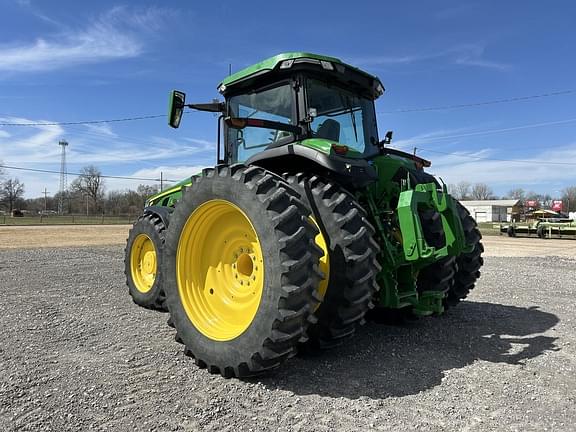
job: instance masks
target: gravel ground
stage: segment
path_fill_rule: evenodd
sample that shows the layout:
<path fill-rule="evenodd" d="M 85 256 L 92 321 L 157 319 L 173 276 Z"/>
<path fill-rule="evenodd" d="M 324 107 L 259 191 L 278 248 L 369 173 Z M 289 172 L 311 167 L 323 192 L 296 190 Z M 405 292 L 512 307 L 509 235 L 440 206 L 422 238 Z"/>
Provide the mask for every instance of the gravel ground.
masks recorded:
<path fill-rule="evenodd" d="M 273 375 L 247 381 L 227 380 L 198 369 L 173 339 L 174 331 L 165 324 L 167 315 L 137 308 L 127 296 L 122 273 L 122 246 L 88 248 L 0 250 L 0 283 L 2 298 L 0 321 L 0 430 L 110 430 L 114 431 L 153 430 L 275 431 L 430 430 L 573 430 L 576 417 L 576 324 L 574 316 L 575 261 L 567 258 L 487 258 L 482 279 L 470 299 L 443 317 L 423 319 L 409 325 L 395 326 L 369 323 L 345 346 L 321 355 L 294 358 Z"/>

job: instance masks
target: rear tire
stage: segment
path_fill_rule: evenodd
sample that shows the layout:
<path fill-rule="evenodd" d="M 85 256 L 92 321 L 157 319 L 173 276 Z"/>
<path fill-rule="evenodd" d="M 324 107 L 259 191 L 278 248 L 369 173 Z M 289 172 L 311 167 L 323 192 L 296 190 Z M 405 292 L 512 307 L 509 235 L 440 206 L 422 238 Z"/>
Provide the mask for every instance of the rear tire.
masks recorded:
<path fill-rule="evenodd" d="M 129 289 L 129 293 L 135 303 L 147 309 L 162 311 L 167 311 L 165 304 L 165 295 L 163 290 L 162 263 L 166 228 L 163 222 L 158 216 L 151 214 L 146 214 L 139 217 L 130 230 L 125 251 L 125 269 L 126 283 Z"/>
<path fill-rule="evenodd" d="M 312 215 L 321 231 L 327 246 L 329 257 L 329 268 L 325 285 L 322 302 L 315 312 L 318 322 L 309 328 L 308 333 L 312 347 L 329 348 L 339 345 L 343 340 L 353 335 L 357 326 L 363 324 L 366 312 L 374 306 L 372 300 L 379 288 L 375 279 L 381 268 L 376 257 L 380 249 L 373 237 L 375 231 L 368 219 L 365 211 L 352 195 L 339 186 L 317 176 L 300 173 L 294 175 L 284 175 L 288 182 L 302 197 L 304 201 L 312 211 Z"/>
<path fill-rule="evenodd" d="M 291 187 L 274 174 L 255 166 L 232 165 L 203 170 L 202 177 L 195 177 L 191 186 L 185 191 L 172 216 L 166 239 L 164 268 L 167 301 L 172 323 L 177 331 L 176 340 L 184 344 L 186 354 L 195 358 L 196 365 L 228 378 L 252 376 L 277 367 L 283 362 L 296 354 L 298 342 L 305 337 L 307 327 L 313 319 L 312 312 L 317 303 L 315 290 L 321 278 L 317 268 L 321 252 L 314 242 L 317 231 L 308 218 L 308 211 Z"/>
<path fill-rule="evenodd" d="M 457 201 L 457 207 L 465 235 L 466 244 L 474 245 L 472 252 L 463 253 L 456 257 L 456 272 L 454 278 L 454 283 L 448 292 L 447 296 L 444 300 L 444 304 L 445 308 L 453 307 L 466 297 L 475 286 L 476 281 L 480 276 L 480 269 L 483 264 L 483 259 L 481 255 L 485 249 L 481 242 L 482 236 L 477 226 L 476 222 L 471 216 L 467 209 Z"/>
<path fill-rule="evenodd" d="M 447 256 L 425 267 L 418 273 L 417 284 L 417 288 L 418 292 L 431 291 L 440 291 L 446 293 L 453 287 L 456 268 L 456 257 Z M 420 213 L 420 217 L 424 235 L 428 245 L 438 248 L 444 247 L 445 243 L 444 232 L 440 214 L 437 211 L 429 209 Z"/>

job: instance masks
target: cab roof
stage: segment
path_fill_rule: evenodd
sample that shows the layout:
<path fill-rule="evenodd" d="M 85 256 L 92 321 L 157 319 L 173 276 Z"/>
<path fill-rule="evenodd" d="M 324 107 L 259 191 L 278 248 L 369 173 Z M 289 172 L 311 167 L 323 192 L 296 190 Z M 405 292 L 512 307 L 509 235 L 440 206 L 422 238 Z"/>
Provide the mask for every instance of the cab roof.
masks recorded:
<path fill-rule="evenodd" d="M 338 73 L 342 74 L 346 73 L 356 75 L 364 81 L 371 82 L 371 86 L 374 90 L 374 100 L 383 93 L 384 88 L 379 78 L 348 64 L 344 63 L 338 58 L 316 54 L 303 52 L 288 52 L 276 55 L 239 71 L 225 78 L 218 86 L 218 90 L 224 94 L 230 89 L 238 85 L 247 81 L 266 76 L 275 71 L 289 71 L 293 65 L 308 65 L 311 67 L 321 68 L 327 73 Z"/>

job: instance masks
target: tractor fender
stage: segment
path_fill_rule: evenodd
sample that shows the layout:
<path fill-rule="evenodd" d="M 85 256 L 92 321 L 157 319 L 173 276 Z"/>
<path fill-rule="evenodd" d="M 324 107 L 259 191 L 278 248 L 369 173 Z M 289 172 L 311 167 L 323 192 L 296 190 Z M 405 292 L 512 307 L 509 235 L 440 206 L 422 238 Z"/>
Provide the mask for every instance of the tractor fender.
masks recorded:
<path fill-rule="evenodd" d="M 168 227 L 171 215 L 175 208 L 170 207 L 158 206 L 149 206 L 144 208 L 143 213 L 144 215 L 151 214 L 158 216 L 162 221 L 166 227 Z"/>
<path fill-rule="evenodd" d="M 378 177 L 375 169 L 366 159 L 358 159 L 346 158 L 334 155 L 328 155 L 322 152 L 302 145 L 292 144 L 288 144 L 282 146 L 270 148 L 256 154 L 246 161 L 246 165 L 257 165 L 273 171 L 285 172 L 289 167 L 298 167 L 298 169 L 303 170 L 307 164 L 318 166 L 324 169 L 328 172 L 339 177 L 342 182 L 346 184 L 352 184 L 357 187 L 364 186 L 372 182 L 376 181 Z"/>

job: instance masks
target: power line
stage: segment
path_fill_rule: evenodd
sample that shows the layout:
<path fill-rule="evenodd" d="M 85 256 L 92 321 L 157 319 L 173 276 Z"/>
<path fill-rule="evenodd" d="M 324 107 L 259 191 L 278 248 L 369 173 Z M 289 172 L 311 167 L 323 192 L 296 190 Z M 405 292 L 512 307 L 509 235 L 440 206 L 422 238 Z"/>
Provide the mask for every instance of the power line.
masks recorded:
<path fill-rule="evenodd" d="M 417 148 L 422 151 L 440 154 L 469 158 L 479 160 L 509 162 L 519 163 L 540 164 L 557 165 L 576 166 L 576 161 L 575 163 L 565 162 L 556 162 L 537 160 L 525 160 L 509 159 L 491 158 L 458 153 L 438 151 L 439 150 L 432 150 L 424 148 Z"/>
<path fill-rule="evenodd" d="M 576 93 L 576 89 L 568 89 L 565 90 L 550 92 L 534 95 L 515 97 L 492 100 L 480 102 L 449 105 L 415 108 L 400 109 L 389 111 L 379 111 L 378 114 L 385 114 L 408 113 L 417 112 L 438 111 L 459 109 L 464 108 L 481 106 L 515 102 L 562 95 Z"/>
<path fill-rule="evenodd" d="M 495 129 L 491 129 L 461 134 L 447 135 L 433 136 L 435 137 L 414 138 L 414 142 L 432 142 L 439 141 L 447 139 L 459 138 L 473 136 L 486 135 L 512 131 L 548 126 L 566 124 L 576 122 L 576 118 L 562 120 L 536 123 L 534 123 L 512 127 Z"/>
<path fill-rule="evenodd" d="M 145 115 L 121 118 L 101 120 L 73 121 L 49 122 L 28 122 L 24 123 L 20 122 L 8 122 L 0 123 L 0 126 L 53 126 L 88 125 L 96 124 L 115 123 L 161 118 L 167 117 L 167 114 L 158 114 L 156 115 Z M 196 112 L 195 110 L 189 110 L 182 112 L 185 114 Z"/>
<path fill-rule="evenodd" d="M 14 170 L 33 172 L 47 173 L 56 174 L 60 174 L 60 171 L 49 170 L 28 168 L 11 166 L 5 165 L 0 165 L 0 168 L 4 168 Z M 132 180 L 149 181 L 160 182 L 160 178 L 148 178 L 127 176 L 123 176 L 105 175 L 101 174 L 100 177 L 105 178 L 119 179 Z M 67 174 L 75 176 L 81 176 L 85 174 L 79 173 L 74 173 L 68 172 Z M 177 180 L 163 179 L 163 181 L 172 182 L 177 182 Z"/>
<path fill-rule="evenodd" d="M 0 123 L 0 126 L 55 126 L 78 125 L 84 125 L 97 124 L 110 123 L 127 122 L 132 121 L 152 119 L 166 117 L 166 114 L 160 114 L 158 115 L 148 115 L 104 120 L 75 121 L 51 122 L 46 122 L 8 123 Z"/>
<path fill-rule="evenodd" d="M 532 95 L 506 98 L 492 100 L 479 102 L 448 105 L 427 107 L 399 109 L 390 111 L 379 111 L 378 114 L 388 114 L 417 112 L 436 111 L 459 109 L 464 108 L 515 102 L 557 96 L 576 93 L 576 89 L 563 90 Z M 6 122 L 0 123 L 0 126 L 55 126 L 100 124 L 126 122 L 153 119 L 167 117 L 167 114 L 159 114 L 155 115 L 145 115 L 121 118 L 98 120 L 76 121 L 46 122 L 29 122 L 25 123 L 13 122 Z M 189 110 L 184 113 L 194 112 Z"/>

